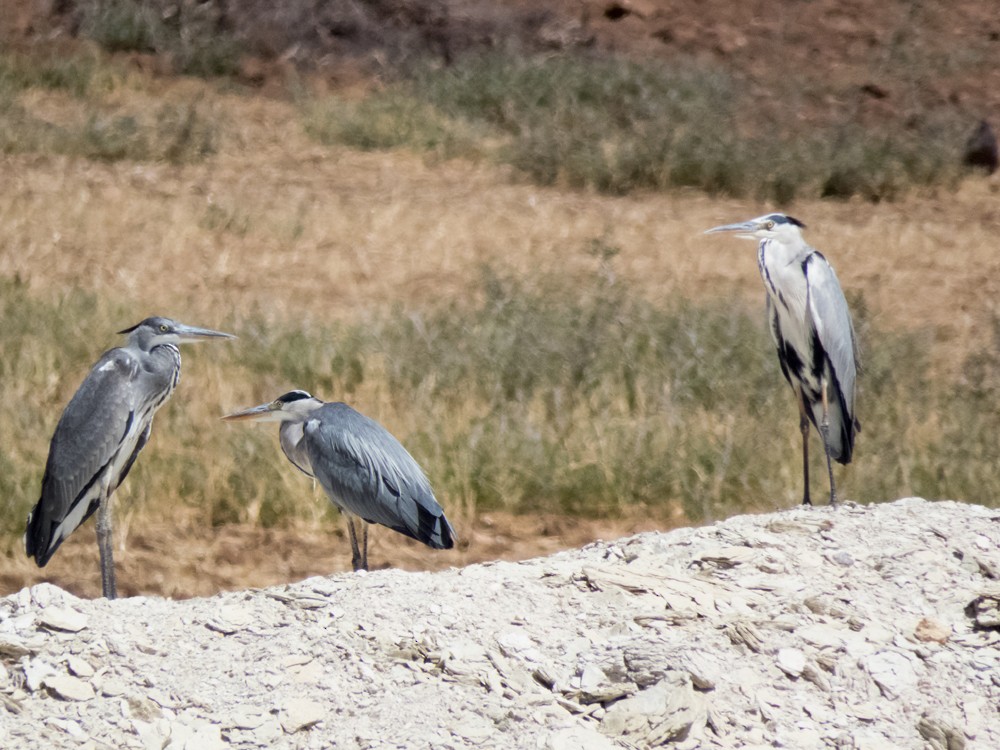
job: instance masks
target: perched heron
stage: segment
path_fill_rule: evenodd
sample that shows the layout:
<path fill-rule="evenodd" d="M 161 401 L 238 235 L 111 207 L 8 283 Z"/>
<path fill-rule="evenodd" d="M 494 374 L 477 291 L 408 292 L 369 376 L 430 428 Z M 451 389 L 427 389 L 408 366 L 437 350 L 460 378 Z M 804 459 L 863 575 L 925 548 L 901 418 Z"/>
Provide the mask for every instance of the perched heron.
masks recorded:
<path fill-rule="evenodd" d="M 803 447 L 803 504 L 810 505 L 808 450 L 809 422 L 816 426 L 823 440 L 829 476 L 831 505 L 837 503 L 831 459 L 843 464 L 851 463 L 855 434 L 861 429 L 854 412 L 856 375 L 858 356 L 856 340 L 848 305 L 834 270 L 821 253 L 808 245 L 801 236 L 804 223 L 780 213 L 773 213 L 745 222 L 715 227 L 705 233 L 732 232 L 742 238 L 758 240 L 758 267 L 765 286 L 768 316 L 782 371 L 798 400 Z"/>
<path fill-rule="evenodd" d="M 181 358 L 177 344 L 217 338 L 235 338 L 229 334 L 188 326 L 163 317 L 151 317 L 120 333 L 129 336 L 124 346 L 107 351 L 95 364 L 63 412 L 52 438 L 42 484 L 41 496 L 28 517 L 24 540 L 27 555 L 43 568 L 64 540 L 96 511 L 103 595 L 111 600 L 117 596 L 111 537 L 111 497 L 128 473 L 149 438 L 155 411 L 165 403 L 180 380 Z"/>
<path fill-rule="evenodd" d="M 302 472 L 319 481 L 332 503 L 346 515 L 352 550 L 353 570 L 367 570 L 367 523 L 381 524 L 436 549 L 451 549 L 456 535 L 421 468 L 396 438 L 378 423 L 343 403 L 326 403 L 301 390 L 293 390 L 272 401 L 222 418 L 229 421 L 246 420 L 280 422 L 279 441 L 284 454 Z M 353 517 L 363 519 L 360 545 Z"/>

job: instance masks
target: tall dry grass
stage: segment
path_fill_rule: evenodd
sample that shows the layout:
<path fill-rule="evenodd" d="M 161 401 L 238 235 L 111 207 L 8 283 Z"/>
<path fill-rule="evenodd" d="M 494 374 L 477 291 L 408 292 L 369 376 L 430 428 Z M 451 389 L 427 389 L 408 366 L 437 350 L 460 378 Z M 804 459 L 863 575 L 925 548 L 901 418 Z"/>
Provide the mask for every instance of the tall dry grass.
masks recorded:
<path fill-rule="evenodd" d="M 617 513 L 637 504 L 662 517 L 709 518 L 738 510 L 792 505 L 801 494 L 795 409 L 763 330 L 762 295 L 751 244 L 704 238 L 701 229 L 763 212 L 769 205 L 683 193 L 615 197 L 527 185 L 501 168 L 458 160 L 428 161 L 407 152 L 364 153 L 311 140 L 293 104 L 230 93 L 206 83 L 118 79 L 109 88 L 77 92 L 32 84 L 8 90 L 7 105 L 44 122 L 73 123 L 84 110 L 150 112 L 158 106 L 195 107 L 212 121 L 213 149 L 173 163 L 155 151 L 116 161 L 39 147 L 10 149 L 0 157 L 0 274 L 3 296 L 1 417 L 5 434 L 0 487 L 4 538 L 12 546 L 39 486 L 49 437 L 60 411 L 98 354 L 117 342 L 113 332 L 155 312 L 241 334 L 233 344 L 186 350 L 182 386 L 157 418 L 153 439 L 121 493 L 125 523 L 328 523 L 329 514 L 284 462 L 271 431 L 221 425 L 218 415 L 301 386 L 329 399 L 345 399 L 391 428 L 427 467 L 449 512 L 467 520 L 482 508 L 555 509 L 573 513 Z M 861 378 L 860 413 L 864 424 L 854 465 L 837 471 L 846 497 L 873 502 L 913 492 L 995 503 L 998 283 L 996 198 L 991 182 L 967 182 L 953 190 L 916 194 L 892 204 L 800 202 L 790 211 L 810 225 L 807 236 L 834 264 L 858 315 L 868 365 Z"/>

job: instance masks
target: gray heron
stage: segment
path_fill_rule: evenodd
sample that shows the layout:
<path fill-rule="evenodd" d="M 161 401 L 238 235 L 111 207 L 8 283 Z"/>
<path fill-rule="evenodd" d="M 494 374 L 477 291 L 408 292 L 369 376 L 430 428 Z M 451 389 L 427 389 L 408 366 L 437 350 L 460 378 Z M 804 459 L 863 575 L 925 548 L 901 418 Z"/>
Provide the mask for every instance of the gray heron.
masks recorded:
<path fill-rule="evenodd" d="M 831 506 L 837 502 L 831 459 L 845 465 L 851 462 L 856 433 L 861 429 L 855 415 L 855 386 L 858 358 L 857 344 L 848 305 L 834 270 L 821 253 L 807 244 L 802 237 L 803 222 L 780 213 L 772 213 L 745 222 L 709 228 L 706 233 L 731 232 L 742 238 L 758 240 L 758 266 L 766 291 L 767 313 L 782 372 L 797 397 L 803 446 L 803 504 L 811 505 L 809 486 L 808 439 L 810 421 L 816 427 L 823 441 L 829 476 Z"/>
<path fill-rule="evenodd" d="M 273 401 L 222 417 L 229 421 L 245 420 L 279 422 L 279 442 L 287 459 L 302 472 L 318 481 L 332 503 L 346 515 L 352 550 L 353 570 L 367 570 L 367 523 L 381 524 L 434 549 L 451 549 L 456 535 L 419 464 L 383 426 L 344 403 L 323 401 L 302 390 L 292 390 Z M 354 523 L 355 516 L 363 520 L 360 545 Z"/>
<path fill-rule="evenodd" d="M 119 333 L 128 337 L 124 346 L 107 350 L 92 368 L 61 415 L 52 438 L 43 478 L 40 498 L 28 516 L 24 541 L 27 555 L 34 558 L 38 566 L 43 568 L 65 539 L 97 510 L 97 529 L 103 596 L 114 600 L 116 591 L 111 532 L 111 496 L 124 480 L 150 436 L 154 413 L 166 402 L 180 379 L 181 359 L 177 344 L 233 337 L 229 334 L 190 326 L 162 317 L 151 317 Z"/>

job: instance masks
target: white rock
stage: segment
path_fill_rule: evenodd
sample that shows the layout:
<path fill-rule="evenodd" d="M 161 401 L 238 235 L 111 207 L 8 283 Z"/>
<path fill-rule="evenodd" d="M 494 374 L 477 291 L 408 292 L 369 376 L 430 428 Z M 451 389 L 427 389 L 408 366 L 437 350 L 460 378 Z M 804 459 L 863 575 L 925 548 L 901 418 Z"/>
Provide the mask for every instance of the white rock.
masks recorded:
<path fill-rule="evenodd" d="M 535 645 L 531 638 L 522 629 L 506 631 L 497 638 L 497 643 L 505 655 L 511 656 L 527 650 L 533 649 Z"/>
<path fill-rule="evenodd" d="M 67 666 L 71 674 L 81 678 L 88 679 L 94 675 L 94 670 L 90 663 L 78 656 L 74 655 L 69 655 L 66 660 Z"/>
<path fill-rule="evenodd" d="M 32 692 L 36 692 L 42 686 L 44 679 L 48 676 L 59 674 L 60 670 L 46 660 L 41 658 L 36 658 L 29 661 L 23 665 L 23 670 L 25 677 L 25 686 Z"/>
<path fill-rule="evenodd" d="M 291 734 L 312 726 L 325 719 L 327 711 L 324 705 L 306 698 L 293 698 L 282 703 L 280 715 L 280 722 L 283 729 L 286 733 Z"/>
<path fill-rule="evenodd" d="M 844 645 L 851 632 L 845 628 L 838 627 L 821 623 L 808 625 L 796 628 L 795 633 L 807 642 L 821 648 L 837 648 Z"/>
<path fill-rule="evenodd" d="M 488 739 L 493 733 L 495 728 L 493 722 L 481 717 L 473 715 L 469 715 L 450 727 L 452 733 L 476 744 L 480 743 Z"/>
<path fill-rule="evenodd" d="M 266 722 L 270 718 L 267 713 L 259 712 L 242 711 L 234 714 L 230 720 L 230 725 L 240 729 L 251 730 L 256 729 Z"/>
<path fill-rule="evenodd" d="M 69 632 L 79 632 L 88 626 L 88 617 L 82 613 L 73 609 L 52 606 L 46 608 L 38 614 L 38 623 L 51 629 Z"/>
<path fill-rule="evenodd" d="M 53 604 L 62 605 L 72 602 L 81 601 L 76 597 L 55 585 L 45 582 L 36 585 L 27 590 L 29 603 L 42 608 L 46 608 Z"/>
<path fill-rule="evenodd" d="M 579 687 L 582 692 L 591 693 L 597 692 L 607 681 L 607 677 L 601 668 L 593 664 L 586 664 L 580 672 Z"/>
<path fill-rule="evenodd" d="M 45 722 L 59 729 L 79 741 L 87 738 L 87 734 L 77 721 L 63 719 L 56 717 L 48 717 Z"/>
<path fill-rule="evenodd" d="M 93 699 L 95 695 L 93 688 L 90 683 L 64 673 L 45 676 L 42 684 L 60 699 L 76 701 L 85 701 Z"/>
<path fill-rule="evenodd" d="M 186 716 L 170 722 L 167 734 L 169 740 L 163 750 L 226 750 L 230 746 L 222 740 L 220 728 L 203 719 Z"/>
<path fill-rule="evenodd" d="M 853 565 L 855 561 L 853 556 L 845 550 L 841 550 L 834 553 L 831 557 L 832 561 L 844 567 L 849 567 Z"/>
<path fill-rule="evenodd" d="M 791 677 L 800 677 L 806 665 L 806 658 L 804 653 L 800 650 L 796 648 L 783 648 L 778 650 L 777 659 L 777 666 L 784 672 Z"/>
<path fill-rule="evenodd" d="M 27 644 L 25 640 L 13 634 L 3 632 L 0 636 L 0 655 L 17 658 L 35 651 Z"/>
<path fill-rule="evenodd" d="M 610 739 L 586 725 L 581 725 L 562 729 L 549 736 L 545 746 L 547 750 L 616 750 L 619 746 Z"/>
<path fill-rule="evenodd" d="M 867 657 L 864 661 L 864 667 L 886 697 L 890 699 L 896 699 L 902 693 L 916 685 L 918 677 L 909 656 L 897 651 L 884 650 Z"/>
<path fill-rule="evenodd" d="M 110 697 L 114 697 L 124 695 L 129 690 L 129 686 L 121 680 L 116 678 L 101 680 L 99 687 L 100 692 L 103 696 Z"/>
<path fill-rule="evenodd" d="M 169 728 L 165 734 L 161 731 L 156 723 L 144 721 L 140 719 L 132 719 L 131 724 L 133 732 L 138 736 L 144 750 L 162 750 L 166 746 L 169 739 Z"/>
<path fill-rule="evenodd" d="M 974 533 L 993 536 L 998 511 L 953 503 L 855 506 L 820 508 L 731 518 L 714 524 L 567 551 L 549 558 L 428 573 L 378 570 L 365 577 L 342 574 L 283 587 L 281 599 L 261 590 L 197 599 L 126 598 L 116 602 L 74 600 L 52 588 L 40 590 L 46 605 L 20 594 L 0 599 L 0 639 L 15 641 L 0 670 L 0 747 L 147 750 L 220 748 L 223 735 L 230 748 L 386 748 L 608 750 L 614 746 L 717 750 L 813 747 L 819 738 L 830 747 L 875 750 L 918 747 L 917 718 L 925 713 L 964 733 L 969 750 L 1000 748 L 994 698 L 1000 683 L 1000 634 L 975 629 L 965 605 L 991 590 L 979 565 L 963 565 L 952 550 L 973 548 Z M 66 703 L 41 686 L 56 675 L 88 681 L 100 697 Z M 70 609 L 88 617 L 87 627 L 75 634 L 40 625 L 43 609 Z M 754 561 L 724 568 L 704 561 L 724 546 L 744 546 L 757 552 Z M 914 643 L 920 618 L 933 618 L 951 631 L 946 642 Z M 584 703 L 580 688 L 627 691 L 618 701 Z M 774 559 L 788 562 L 782 576 L 764 575 L 756 566 Z M 756 651 L 726 630 L 733 621 L 743 623 Z M 288 710 L 297 697 L 315 702 L 304 717 Z M 238 630 L 224 637 L 204 626 L 212 619 Z M 776 516 L 795 522 L 779 533 L 766 530 Z M 856 562 L 846 567 L 829 561 L 840 550 Z M 322 606 L 314 606 L 316 581 L 326 582 Z M 777 661 L 795 675 L 804 661 L 798 680 L 774 671 Z M 605 578 L 589 579 L 580 572 L 600 569 Z M 940 736 L 925 720 L 924 735 Z M 631 692 L 657 686 L 653 696 Z M 599 727 L 618 731 L 595 736 Z"/>

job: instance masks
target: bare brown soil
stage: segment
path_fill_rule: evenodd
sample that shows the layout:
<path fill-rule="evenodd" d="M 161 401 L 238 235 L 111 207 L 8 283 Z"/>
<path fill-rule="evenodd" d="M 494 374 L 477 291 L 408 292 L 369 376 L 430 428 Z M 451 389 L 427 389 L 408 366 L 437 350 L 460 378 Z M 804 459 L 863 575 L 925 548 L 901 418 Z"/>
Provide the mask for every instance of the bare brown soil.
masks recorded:
<path fill-rule="evenodd" d="M 116 550 L 117 582 L 120 596 L 157 595 L 178 598 L 212 595 L 221 591 L 270 586 L 351 569 L 350 546 L 345 529 L 264 529 L 254 526 L 229 525 L 215 529 L 185 529 L 161 524 L 134 530 Z M 414 571 L 438 570 L 492 560 L 521 560 L 581 546 L 599 539 L 610 540 L 641 531 L 668 527 L 649 518 L 626 520 L 592 520 L 559 516 L 529 517 L 494 512 L 461 526 L 462 535 L 455 550 L 433 551 L 384 528 L 371 527 L 369 538 L 370 569 L 397 568 Z M 69 538 L 45 568 L 39 570 L 33 562 L 17 553 L 3 560 L 0 575 L 0 597 L 46 580 L 80 597 L 98 597 L 101 593 L 97 546 L 91 521 Z"/>
<path fill-rule="evenodd" d="M 864 123 L 892 121 L 906 128 L 908 116 L 921 108 L 947 106 L 996 121 L 1000 113 L 1000 19 L 992 0 L 959 0 L 947 3 L 913 3 L 906 0 L 814 0 L 792 4 L 778 0 L 551 0 L 543 4 L 526 0 L 372 0 L 362 3 L 315 3 L 296 0 L 280 3 L 252 0 L 236 4 L 209 0 L 190 13 L 234 35 L 246 52 L 241 64 L 244 81 L 267 88 L 286 77 L 293 68 L 314 73 L 315 80 L 334 87 L 375 85 L 387 70 L 419 57 L 439 57 L 446 65 L 466 53 L 502 47 L 536 51 L 580 50 L 643 59 L 696 59 L 715 63 L 737 77 L 755 93 L 750 119 L 767 110 L 802 123 L 850 119 Z M 85 2 L 40 2 L 36 0 L 6 0 L 0 19 L 0 41 L 10 44 L 50 45 L 74 38 Z M 170 71 L 170 61 L 132 54 L 135 63 L 158 74 Z M 169 15 L 188 3 L 146 0 Z"/>

